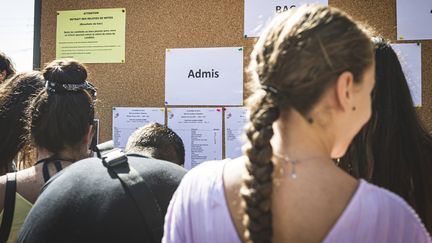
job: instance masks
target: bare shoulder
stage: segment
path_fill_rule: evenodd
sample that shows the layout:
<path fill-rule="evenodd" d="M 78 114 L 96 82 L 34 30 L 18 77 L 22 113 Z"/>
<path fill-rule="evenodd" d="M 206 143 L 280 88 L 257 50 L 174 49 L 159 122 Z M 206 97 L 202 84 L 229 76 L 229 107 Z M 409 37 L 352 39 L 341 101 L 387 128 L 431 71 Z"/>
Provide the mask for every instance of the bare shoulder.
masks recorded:
<path fill-rule="evenodd" d="M 40 188 L 42 187 L 44 183 L 43 178 L 38 174 L 41 174 L 41 170 L 40 166 L 35 166 L 28 168 L 21 171 L 17 172 L 17 192 L 26 199 L 32 203 L 34 203 L 36 200 L 40 192 Z"/>

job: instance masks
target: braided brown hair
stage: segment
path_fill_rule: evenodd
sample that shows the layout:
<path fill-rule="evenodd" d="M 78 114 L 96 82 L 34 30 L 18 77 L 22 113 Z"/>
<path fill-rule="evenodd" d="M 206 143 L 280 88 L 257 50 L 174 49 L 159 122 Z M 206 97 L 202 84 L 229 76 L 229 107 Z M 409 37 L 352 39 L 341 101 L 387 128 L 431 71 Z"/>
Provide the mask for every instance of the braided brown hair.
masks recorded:
<path fill-rule="evenodd" d="M 318 101 L 326 89 L 334 84 L 340 74 L 346 71 L 352 72 L 355 82 L 359 83 L 365 70 L 373 64 L 373 46 L 369 36 L 364 29 L 355 23 L 344 13 L 334 8 L 315 5 L 308 5 L 283 13 L 276 17 L 272 23 L 258 41 L 252 53 L 250 66 L 252 95 L 247 102 L 250 114 L 246 132 L 249 141 L 245 146 L 244 150 L 248 158 L 241 191 L 244 211 L 243 224 L 246 229 L 243 236 L 246 242 L 272 242 L 272 215 L 271 211 L 272 201 L 273 174 L 272 149 L 270 142 L 273 135 L 273 123 L 278 119 L 281 112 L 289 112 L 290 108 L 294 109 L 307 118 L 308 113 Z"/>

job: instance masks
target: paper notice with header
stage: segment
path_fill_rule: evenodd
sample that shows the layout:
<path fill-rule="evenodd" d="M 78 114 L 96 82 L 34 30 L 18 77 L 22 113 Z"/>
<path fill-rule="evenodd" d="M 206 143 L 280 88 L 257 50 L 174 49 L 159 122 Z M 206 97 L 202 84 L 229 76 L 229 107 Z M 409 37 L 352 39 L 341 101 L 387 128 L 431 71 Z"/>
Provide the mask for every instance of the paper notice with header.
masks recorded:
<path fill-rule="evenodd" d="M 222 159 L 222 108 L 168 108 L 168 126 L 173 130 L 181 137 L 185 147 L 185 162 L 184 166 L 186 169 L 190 169 L 205 161 Z"/>
<path fill-rule="evenodd" d="M 422 75 L 421 52 L 421 43 L 408 43 L 406 44 L 392 44 L 392 47 L 398 55 L 404 73 L 408 83 L 414 105 L 417 106 L 422 106 Z M 379 82 L 379 80 L 376 81 Z"/>
<path fill-rule="evenodd" d="M 164 108 L 152 108 L 130 107 L 113 107 L 113 111 L 112 130 L 112 136 L 115 147 L 119 148 L 124 149 L 127 143 L 129 136 L 137 129 L 152 122 L 156 122 L 161 124 L 165 124 L 165 112 Z"/>
<path fill-rule="evenodd" d="M 126 9 L 122 8 L 113 8 L 109 9 L 95 9 L 77 10 L 57 11 L 56 50 L 56 59 L 69 58 L 73 58 L 78 60 L 83 63 L 125 63 L 125 49 Z"/>
<path fill-rule="evenodd" d="M 317 3 L 323 5 L 328 5 L 328 0 L 244 0 L 244 38 L 253 37 L 259 37 L 265 28 L 271 21 L 273 17 L 277 14 L 299 6 L 305 4 L 313 3 Z"/>
<path fill-rule="evenodd" d="M 247 109 L 244 107 L 227 107 L 225 110 L 225 158 L 234 158 L 238 157 L 242 155 L 242 147 L 244 143 L 244 128 L 248 120 L 247 117 Z"/>
<path fill-rule="evenodd" d="M 417 40 L 432 39 L 432 30 L 431 26 L 432 20 L 432 0 L 396 0 L 397 30 L 397 40 Z"/>
<path fill-rule="evenodd" d="M 243 47 L 228 47 L 226 48 L 203 48 L 169 49 L 166 50 L 165 85 L 165 105 L 243 105 Z"/>

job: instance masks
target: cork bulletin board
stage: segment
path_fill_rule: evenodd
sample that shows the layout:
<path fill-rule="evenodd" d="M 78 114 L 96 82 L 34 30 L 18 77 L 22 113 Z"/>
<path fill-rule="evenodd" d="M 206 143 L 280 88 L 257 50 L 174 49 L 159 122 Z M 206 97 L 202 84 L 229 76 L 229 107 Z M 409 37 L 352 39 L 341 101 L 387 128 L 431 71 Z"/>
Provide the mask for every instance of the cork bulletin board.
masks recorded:
<path fill-rule="evenodd" d="M 109 0 L 76 1 L 64 0 L 43 0 L 41 15 L 41 65 L 55 59 L 56 53 L 56 17 L 57 11 L 67 10 L 113 8 L 126 8 L 126 58 L 125 63 L 110 64 L 87 64 L 90 73 L 89 80 L 95 84 L 98 89 L 98 112 L 97 116 L 100 120 L 101 142 L 111 140 L 112 107 L 164 107 L 165 52 L 166 48 L 230 47 L 244 46 L 244 65 L 248 64 L 251 50 L 256 39 L 243 37 L 243 16 L 244 0 L 226 0 L 212 1 L 190 0 L 176 1 L 172 0 L 158 1 L 144 0 L 140 1 L 128 0 L 119 1 Z M 357 20 L 365 22 L 375 29 L 377 33 L 392 41 L 396 41 L 396 0 L 365 0 L 361 1 L 351 0 L 329 0 L 329 4 L 339 8 L 349 13 Z M 423 106 L 417 109 L 421 118 L 425 123 L 428 130 L 432 131 L 432 41 L 422 41 L 422 69 Z"/>

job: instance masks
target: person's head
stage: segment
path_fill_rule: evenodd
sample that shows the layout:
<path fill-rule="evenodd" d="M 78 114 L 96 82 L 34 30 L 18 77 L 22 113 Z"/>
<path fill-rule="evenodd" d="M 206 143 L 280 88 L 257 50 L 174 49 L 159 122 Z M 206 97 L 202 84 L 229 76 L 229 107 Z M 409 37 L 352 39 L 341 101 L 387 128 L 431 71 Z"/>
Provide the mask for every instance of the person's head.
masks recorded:
<path fill-rule="evenodd" d="M 245 214 L 243 222 L 246 228 L 245 239 L 252 242 L 267 242 L 272 238 L 271 201 L 273 164 L 271 160 L 273 153 L 270 141 L 274 133 L 272 125 L 276 122 L 285 123 L 295 116 L 310 128 L 328 135 L 332 140 L 329 156 L 335 157 L 343 155 L 351 140 L 370 117 L 370 94 L 374 85 L 374 59 L 373 46 L 367 32 L 344 13 L 334 8 L 315 5 L 308 5 L 288 11 L 277 16 L 259 39 L 252 52 L 250 68 L 253 95 L 249 98 L 247 103 L 250 114 L 246 134 L 249 142 L 245 145 L 245 153 L 248 158 L 246 165 L 247 170 L 241 192 Z"/>
<path fill-rule="evenodd" d="M 16 71 L 10 58 L 4 54 L 5 53 L 0 52 L 0 83 L 2 82 L 12 75 L 16 73 Z"/>
<path fill-rule="evenodd" d="M 185 158 L 185 152 L 184 145 L 180 137 L 173 131 L 169 128 L 158 123 L 151 123 L 136 130 L 129 138 L 126 146 L 125 151 L 129 153 L 140 153 L 154 158 L 168 161 L 173 162 L 179 165 L 183 165 Z"/>
<path fill-rule="evenodd" d="M 44 86 L 43 76 L 38 72 L 29 72 L 17 74 L 7 80 L 0 85 L 0 134 L 1 138 L 0 143 L 0 170 L 0 174 L 3 174 L 7 172 L 11 166 L 12 160 L 16 157 L 18 153 L 25 145 L 25 137 L 26 132 L 25 127 L 25 111 L 30 101 Z"/>
<path fill-rule="evenodd" d="M 54 155 L 60 156 L 65 153 L 72 158 L 62 158 L 65 159 L 73 159 L 77 160 L 87 156 L 90 143 L 91 143 L 93 122 L 95 113 L 94 109 L 96 94 L 96 90 L 87 80 L 87 70 L 82 64 L 75 60 L 69 59 L 63 60 L 56 60 L 46 65 L 42 72 L 44 78 L 46 82 L 45 87 L 36 97 L 29 106 L 28 112 L 28 122 L 27 126 L 31 136 L 31 140 L 38 149 L 42 149 Z"/>
<path fill-rule="evenodd" d="M 354 138 L 345 156 L 340 159 L 340 166 L 355 177 L 362 177 L 378 185 L 386 188 L 402 196 L 418 213 L 429 230 L 432 231 L 432 191 L 432 180 L 430 176 L 432 169 L 432 138 L 423 126 L 417 115 L 410 92 L 407 81 L 396 53 L 388 42 L 379 37 L 372 39 L 375 45 L 376 73 L 376 85 L 373 92 L 372 101 L 372 115 L 369 121 Z"/>

